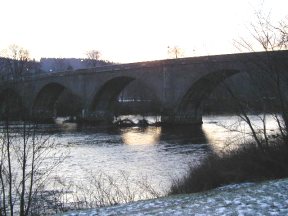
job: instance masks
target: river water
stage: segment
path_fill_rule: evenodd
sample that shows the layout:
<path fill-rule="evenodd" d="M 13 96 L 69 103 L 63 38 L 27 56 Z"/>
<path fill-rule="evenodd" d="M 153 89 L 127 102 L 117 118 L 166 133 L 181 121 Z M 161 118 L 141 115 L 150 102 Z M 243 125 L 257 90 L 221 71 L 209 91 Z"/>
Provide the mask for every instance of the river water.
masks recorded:
<path fill-rule="evenodd" d="M 54 155 L 65 160 L 51 172 L 49 183 L 56 179 L 62 183 L 55 188 L 65 186 L 64 190 L 79 194 L 79 191 L 83 192 L 86 200 L 87 193 L 97 191 L 96 198 L 104 194 L 109 199 L 115 195 L 118 196 L 123 193 L 128 193 L 130 201 L 138 199 L 145 199 L 155 197 L 155 191 L 160 195 L 164 195 L 172 183 L 174 179 L 180 178 L 187 173 L 188 167 L 197 165 L 208 154 L 212 152 L 219 154 L 228 149 L 235 149 L 242 143 L 251 139 L 250 130 L 237 116 L 223 116 L 204 116 L 202 125 L 190 127 L 185 126 L 163 127 L 150 126 L 146 127 L 96 127 L 80 126 L 74 123 L 63 123 L 58 118 L 55 124 L 45 125 L 40 125 L 40 131 L 36 136 L 41 137 L 57 144 L 50 155 L 46 155 L 42 165 L 43 171 L 47 169 L 55 159 Z M 265 116 L 268 133 L 274 133 L 278 127 L 272 116 Z M 255 128 L 261 129 L 262 119 L 256 116 L 250 116 Z M 127 196 L 123 196 L 111 204 L 124 202 Z M 108 199 L 96 205 L 110 204 Z M 148 121 L 153 122 L 157 118 L 151 117 L 146 117 Z M 48 190 L 54 190 L 56 185 L 48 185 Z M 133 121 L 137 121 L 138 116 L 129 116 Z M 80 186 L 76 189 L 68 186 Z M 16 122 L 12 127 L 18 127 Z M 14 153 L 17 157 L 17 147 Z M 69 202 L 75 202 L 70 197 Z M 110 187 L 114 188 L 112 192 Z M 22 143 L 19 147 L 21 150 Z"/>
<path fill-rule="evenodd" d="M 207 153 L 212 152 L 219 153 L 231 147 L 231 143 L 233 148 L 238 144 L 249 139 L 249 128 L 244 124 L 239 124 L 239 119 L 235 116 L 203 116 L 203 125 L 192 127 L 160 127 L 150 126 L 143 128 L 135 127 L 119 128 L 91 127 L 79 128 L 76 124 L 72 123 L 57 124 L 52 126 L 53 132 L 52 138 L 61 144 L 61 150 L 67 153 L 67 157 L 63 163 L 57 168 L 57 172 L 60 177 L 66 181 L 80 182 L 84 182 L 93 174 L 104 173 L 117 179 L 122 172 L 128 173 L 130 181 L 139 181 L 144 178 L 149 180 L 149 182 L 153 187 L 162 191 L 168 188 L 171 184 L 173 179 L 181 177 L 186 173 L 189 166 L 196 166 Z M 272 117 L 266 119 L 270 131 L 273 132 L 276 126 Z M 261 126 L 261 122 L 255 115 L 254 122 Z"/>

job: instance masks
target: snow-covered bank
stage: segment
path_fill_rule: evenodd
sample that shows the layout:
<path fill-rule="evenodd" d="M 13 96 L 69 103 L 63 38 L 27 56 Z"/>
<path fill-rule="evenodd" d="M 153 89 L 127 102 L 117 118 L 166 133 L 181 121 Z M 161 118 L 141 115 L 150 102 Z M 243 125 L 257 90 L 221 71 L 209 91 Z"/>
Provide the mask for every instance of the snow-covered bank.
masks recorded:
<path fill-rule="evenodd" d="M 63 214 L 61 215 L 69 216 L 116 215 L 200 215 L 248 215 L 288 215 L 288 179 L 287 179 L 259 183 L 249 183 L 227 186 L 213 190 L 208 192 L 189 195 L 180 195 L 151 200 L 140 201 L 132 203 L 83 211 L 71 212 Z"/>

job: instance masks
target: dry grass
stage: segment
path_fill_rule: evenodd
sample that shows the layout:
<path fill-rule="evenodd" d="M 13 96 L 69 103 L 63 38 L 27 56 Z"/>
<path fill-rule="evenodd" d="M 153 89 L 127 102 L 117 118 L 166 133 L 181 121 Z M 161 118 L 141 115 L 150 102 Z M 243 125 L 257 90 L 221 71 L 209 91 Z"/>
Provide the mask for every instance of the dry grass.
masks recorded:
<path fill-rule="evenodd" d="M 228 184 L 234 183 L 258 181 L 288 177 L 288 147 L 286 143 L 280 142 L 261 149 L 257 148 L 254 144 L 248 144 L 239 149 L 225 153 L 221 156 L 213 154 L 204 159 L 197 167 L 191 167 L 187 175 L 180 179 L 174 180 L 169 192 L 169 194 L 192 193 L 204 191 Z"/>

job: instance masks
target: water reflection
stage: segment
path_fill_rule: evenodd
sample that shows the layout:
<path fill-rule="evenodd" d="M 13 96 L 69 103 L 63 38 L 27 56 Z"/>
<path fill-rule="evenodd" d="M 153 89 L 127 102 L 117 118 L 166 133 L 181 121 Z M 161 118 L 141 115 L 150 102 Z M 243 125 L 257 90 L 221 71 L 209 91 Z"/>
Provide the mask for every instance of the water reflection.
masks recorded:
<path fill-rule="evenodd" d="M 121 129 L 121 137 L 124 144 L 131 145 L 145 145 L 143 144 L 149 145 L 153 145 L 158 143 L 161 135 L 161 127 L 154 127 L 148 126 L 150 127 L 140 128 L 139 127 L 127 128 Z"/>
<path fill-rule="evenodd" d="M 137 127 L 128 128 L 120 129 L 121 137 L 124 144 L 133 145 L 146 145 L 165 144 L 182 145 L 189 144 L 187 145 L 194 144 L 208 144 L 208 141 L 206 133 L 203 130 L 201 125 L 197 126 L 175 126 L 157 127 L 151 126 L 143 128 Z"/>
<path fill-rule="evenodd" d="M 221 148 L 226 141 L 230 142 L 232 138 L 230 132 L 218 124 L 225 124 L 229 121 L 237 121 L 237 118 L 221 116 L 219 117 L 205 117 L 203 126 L 188 126 L 160 127 L 150 126 L 142 128 L 138 127 L 127 128 L 78 126 L 72 123 L 65 123 L 54 125 L 39 125 L 41 130 L 38 134 L 47 134 L 55 141 L 62 144 L 62 151 L 69 151 L 69 159 L 65 160 L 58 168 L 60 177 L 67 181 L 75 181 L 84 182 L 87 177 L 87 170 L 92 173 L 97 173 L 101 171 L 118 179 L 119 172 L 124 170 L 128 172 L 133 179 L 138 181 L 143 177 L 147 177 L 152 179 L 152 184 L 157 187 L 161 184 L 164 188 L 168 188 L 171 183 L 171 178 L 184 175 L 190 165 L 198 164 L 200 160 L 210 152 Z"/>
<path fill-rule="evenodd" d="M 226 152 L 224 151 L 237 149 L 241 144 L 246 143 L 253 140 L 252 134 L 250 129 L 247 124 L 238 116 L 222 115 L 224 116 L 205 116 L 203 119 L 203 123 L 204 123 L 202 127 L 206 137 L 207 137 L 207 143 L 210 143 L 211 147 L 215 153 L 219 153 Z M 259 136 L 263 135 L 263 121 L 265 121 L 266 131 L 268 135 L 274 133 L 278 130 L 278 126 L 274 116 L 270 115 L 266 115 L 264 120 L 263 113 L 258 115 L 249 115 L 250 121 L 251 121 L 255 131 L 257 132 Z"/>
<path fill-rule="evenodd" d="M 208 142 L 206 135 L 202 129 L 202 125 L 189 126 L 185 125 L 187 126 L 176 126 L 162 127 L 162 129 L 161 140 L 172 144 L 207 144 Z"/>
<path fill-rule="evenodd" d="M 65 124 L 61 124 L 57 125 L 59 126 L 61 131 L 66 132 L 72 132 L 77 130 L 77 123 L 63 123 Z"/>
<path fill-rule="evenodd" d="M 226 150 L 231 149 L 228 147 L 235 146 L 236 146 L 236 143 L 240 143 L 242 141 L 238 140 L 243 138 L 242 134 L 237 133 L 226 129 L 223 126 L 219 125 L 215 122 L 205 122 L 202 128 L 206 138 L 207 138 L 207 143 L 209 143 L 211 148 L 213 152 L 218 153 L 218 154 Z"/>

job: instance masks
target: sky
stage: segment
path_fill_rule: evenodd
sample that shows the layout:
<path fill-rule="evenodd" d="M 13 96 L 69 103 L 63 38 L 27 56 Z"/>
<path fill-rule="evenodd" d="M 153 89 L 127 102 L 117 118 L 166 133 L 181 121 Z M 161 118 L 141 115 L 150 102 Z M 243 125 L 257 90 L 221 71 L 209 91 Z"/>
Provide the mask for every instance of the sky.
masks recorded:
<path fill-rule="evenodd" d="M 260 10 L 270 13 L 274 20 L 278 20 L 287 16 L 288 0 L 283 0 L 148 0 L 0 0 L 0 51 L 12 44 L 16 44 L 29 50 L 31 57 L 38 60 L 42 57 L 71 58 L 85 58 L 88 50 L 100 50 L 102 59 L 120 63 L 124 63 L 168 58 L 168 47 L 180 47 L 185 57 L 231 53 L 238 52 L 233 44 L 233 40 L 249 36 L 248 29 L 250 24 L 255 18 L 255 11 Z"/>

